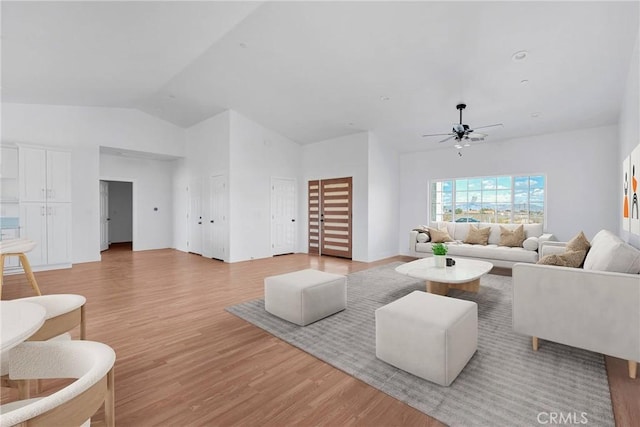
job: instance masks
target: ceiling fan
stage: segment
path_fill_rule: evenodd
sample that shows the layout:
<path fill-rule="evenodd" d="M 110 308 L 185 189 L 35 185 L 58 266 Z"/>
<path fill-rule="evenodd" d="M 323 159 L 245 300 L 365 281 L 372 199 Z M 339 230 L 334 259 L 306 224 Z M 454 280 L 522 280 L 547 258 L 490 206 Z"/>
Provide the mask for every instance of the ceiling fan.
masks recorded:
<path fill-rule="evenodd" d="M 482 141 L 489 135 L 475 131 L 478 129 L 483 129 L 492 127 L 503 126 L 503 124 L 496 124 L 477 127 L 472 129 L 466 124 L 462 124 L 462 110 L 466 109 L 466 104 L 460 103 L 456 107 L 460 112 L 460 122 L 453 125 L 452 131 L 449 133 L 433 134 L 422 135 L 423 137 L 440 136 L 446 136 L 448 137 L 438 142 L 443 143 L 455 138 L 456 144 L 453 146 L 458 149 L 462 148 L 464 146 L 470 146 L 470 142 Z"/>

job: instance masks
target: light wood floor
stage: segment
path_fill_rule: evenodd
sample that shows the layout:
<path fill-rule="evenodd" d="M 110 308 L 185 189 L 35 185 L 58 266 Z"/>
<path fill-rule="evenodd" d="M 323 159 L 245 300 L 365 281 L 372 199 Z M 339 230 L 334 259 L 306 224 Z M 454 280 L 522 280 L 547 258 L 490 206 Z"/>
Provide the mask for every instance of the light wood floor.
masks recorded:
<path fill-rule="evenodd" d="M 439 422 L 224 311 L 226 306 L 263 296 L 263 277 L 306 268 L 314 268 L 341 274 L 346 274 L 395 260 L 410 260 L 405 257 L 396 257 L 376 263 L 366 263 L 300 254 L 229 264 L 171 250 L 131 252 L 128 247 L 114 247 L 103 254 L 103 262 L 78 264 L 71 269 L 35 273 L 42 293 L 78 293 L 87 296 L 87 338 L 109 344 L 116 350 L 116 421 L 118 426 L 185 426 L 218 425 L 269 426 L 296 425 L 441 426 Z M 626 362 L 613 358 L 606 358 L 617 425 L 630 426 L 640 418 L 640 379 L 634 381 L 626 378 Z M 31 296 L 32 292 L 23 276 L 6 276 L 2 299 Z M 3 388 L 2 400 L 14 398 L 13 392 Z M 100 426 L 103 413 L 98 413 L 91 423 Z M 50 381 L 44 386 L 50 390 L 60 384 Z"/>

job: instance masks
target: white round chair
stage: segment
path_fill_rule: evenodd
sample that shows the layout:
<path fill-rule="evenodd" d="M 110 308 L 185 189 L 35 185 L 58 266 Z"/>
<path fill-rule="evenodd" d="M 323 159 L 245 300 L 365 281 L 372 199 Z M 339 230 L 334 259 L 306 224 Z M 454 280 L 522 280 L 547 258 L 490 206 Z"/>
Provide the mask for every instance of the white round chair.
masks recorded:
<path fill-rule="evenodd" d="M 35 303 L 44 307 L 46 312 L 45 321 L 39 330 L 29 337 L 28 341 L 65 340 L 71 340 L 71 335 L 67 332 L 80 325 L 80 339 L 86 339 L 85 309 L 86 297 L 74 294 L 54 294 L 16 299 L 15 301 L 22 301 Z M 3 387 L 7 387 L 18 388 L 20 397 L 25 398 L 29 397 L 30 390 L 27 382 L 16 383 L 7 378 L 9 355 L 4 353 L 0 357 L 0 377 L 3 379 L 1 383 Z M 36 392 L 40 391 L 40 382 L 36 381 Z"/>
<path fill-rule="evenodd" d="M 113 368 L 116 356 L 114 350 L 107 345 L 99 342 L 74 340 L 68 341 L 25 342 L 10 350 L 9 375 L 11 380 L 51 379 L 56 378 L 76 378 L 74 382 L 48 396 L 11 402 L 0 406 L 0 427 L 14 426 L 22 423 L 27 426 L 82 425 L 89 425 L 90 417 L 104 404 L 106 427 L 115 427 L 114 377 Z"/>

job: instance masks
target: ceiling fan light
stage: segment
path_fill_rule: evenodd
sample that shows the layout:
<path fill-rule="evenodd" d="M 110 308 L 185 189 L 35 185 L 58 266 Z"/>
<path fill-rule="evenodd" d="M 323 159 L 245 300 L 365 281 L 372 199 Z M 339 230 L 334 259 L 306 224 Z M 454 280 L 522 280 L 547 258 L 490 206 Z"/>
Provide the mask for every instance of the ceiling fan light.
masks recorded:
<path fill-rule="evenodd" d="M 454 148 L 459 149 L 463 148 L 461 147 L 463 146 L 459 144 L 455 144 L 454 147 Z"/>
<path fill-rule="evenodd" d="M 468 142 L 467 141 L 464 145 L 464 147 L 469 147 L 471 144 Z"/>

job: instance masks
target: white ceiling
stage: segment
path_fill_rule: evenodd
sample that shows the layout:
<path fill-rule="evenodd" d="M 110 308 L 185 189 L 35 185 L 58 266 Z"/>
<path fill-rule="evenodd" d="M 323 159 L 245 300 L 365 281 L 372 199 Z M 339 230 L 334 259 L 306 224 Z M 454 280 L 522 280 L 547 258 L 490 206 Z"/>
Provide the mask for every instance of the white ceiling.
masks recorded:
<path fill-rule="evenodd" d="M 185 127 L 230 108 L 302 144 L 370 129 L 402 151 L 440 148 L 439 138 L 422 138 L 421 134 L 448 132 L 459 117 L 454 105 L 465 101 L 464 122 L 474 127 L 501 122 L 505 127 L 488 130 L 489 141 L 617 123 L 631 56 L 639 31 L 639 2 L 265 2 L 2 2 L 2 98 L 6 102 L 135 108 Z M 527 60 L 516 64 L 510 56 L 521 49 L 530 52 Z"/>

